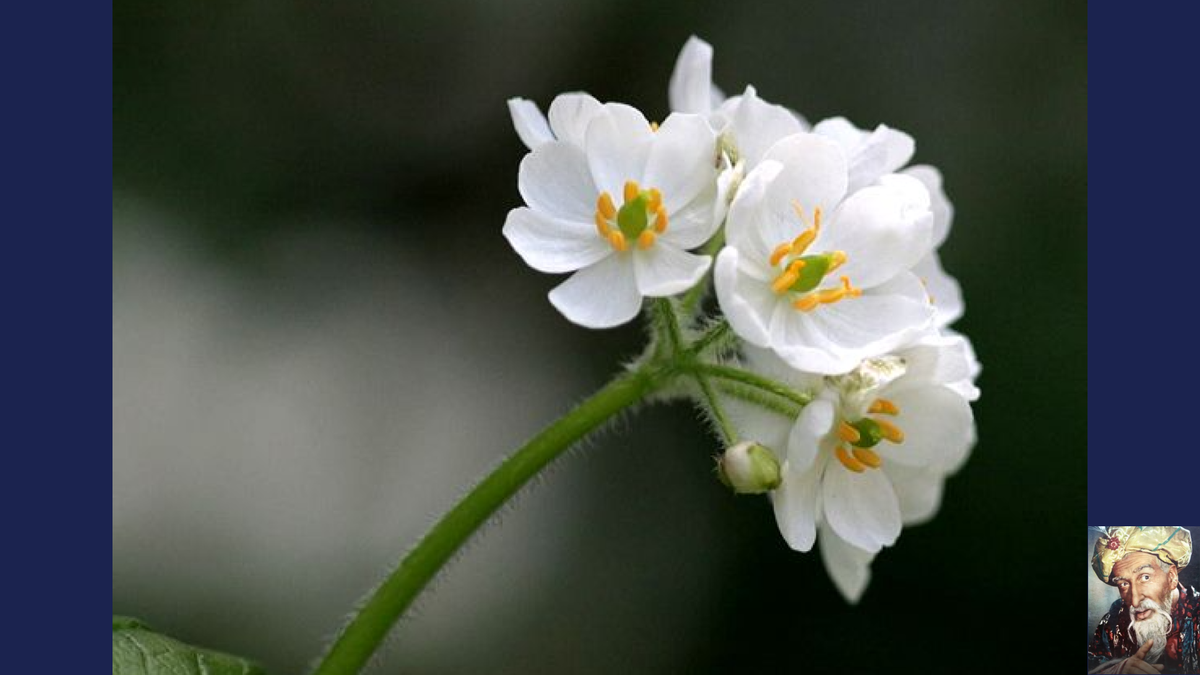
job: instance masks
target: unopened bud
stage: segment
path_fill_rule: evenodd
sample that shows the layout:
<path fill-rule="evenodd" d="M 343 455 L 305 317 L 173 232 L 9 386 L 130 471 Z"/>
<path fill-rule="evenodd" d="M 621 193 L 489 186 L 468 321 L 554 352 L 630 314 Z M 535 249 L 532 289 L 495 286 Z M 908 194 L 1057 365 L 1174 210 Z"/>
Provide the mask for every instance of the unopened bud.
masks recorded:
<path fill-rule="evenodd" d="M 717 458 L 718 474 L 722 482 L 740 494 L 758 494 L 777 488 L 781 481 L 781 472 L 779 463 L 773 452 L 764 446 L 752 441 L 743 441 L 732 446 Z"/>

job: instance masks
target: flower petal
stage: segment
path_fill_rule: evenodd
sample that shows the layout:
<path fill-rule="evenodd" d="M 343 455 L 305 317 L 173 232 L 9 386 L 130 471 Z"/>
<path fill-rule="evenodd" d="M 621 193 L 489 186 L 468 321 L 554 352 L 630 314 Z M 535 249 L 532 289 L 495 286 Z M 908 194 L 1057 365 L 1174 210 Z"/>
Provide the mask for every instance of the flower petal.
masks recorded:
<path fill-rule="evenodd" d="M 656 187 L 663 193 L 663 201 L 669 213 L 674 213 L 690 203 L 710 185 L 715 185 L 718 173 L 715 163 L 716 151 L 716 137 L 708 123 L 700 116 L 677 113 L 669 116 L 653 135 L 652 145 L 643 176 L 646 187 Z"/>
<path fill-rule="evenodd" d="M 663 242 L 659 242 L 645 250 L 636 250 L 632 252 L 635 277 L 640 295 L 652 297 L 663 297 L 681 293 L 696 285 L 707 271 L 712 261 L 711 256 L 701 256 L 685 252 Z"/>
<path fill-rule="evenodd" d="M 624 104 L 608 103 L 590 121 L 586 135 L 587 160 L 595 183 L 602 191 L 607 191 L 617 200 L 623 193 L 623 186 L 628 179 L 641 182 L 649 156 L 654 134 L 648 122 L 641 112 Z"/>
<path fill-rule="evenodd" d="M 711 67 L 713 56 L 713 50 L 710 44 L 693 35 L 689 37 L 679 54 L 669 82 L 669 103 L 672 111 L 677 112 L 707 114 L 713 107 L 713 98 L 711 78 Z"/>
<path fill-rule="evenodd" d="M 778 527 L 785 540 L 792 549 L 802 552 L 810 551 L 816 539 L 816 519 L 818 515 L 820 493 L 819 484 L 823 467 L 815 464 L 804 471 L 793 469 L 785 462 L 782 468 L 783 479 L 778 489 L 771 493 L 771 497 Z"/>
<path fill-rule="evenodd" d="M 885 441 L 874 448 L 886 463 L 895 462 L 903 465 L 947 470 L 962 464 L 973 442 L 974 419 L 969 403 L 959 394 L 945 387 L 936 385 L 909 388 L 898 391 L 884 390 L 883 395 L 899 407 L 900 414 L 890 420 L 904 432 L 903 443 L 895 444 Z"/>
<path fill-rule="evenodd" d="M 722 132 L 730 135 L 738 151 L 739 159 L 744 160 L 748 167 L 753 168 L 763 159 L 769 148 L 785 137 L 806 131 L 797 115 L 785 107 L 768 103 L 759 98 L 754 87 L 748 86 L 741 96 L 734 97 L 725 102 L 714 116 L 717 123 L 723 123 Z"/>
<path fill-rule="evenodd" d="M 939 509 L 945 481 L 944 474 L 938 470 L 909 467 L 893 462 L 883 464 L 883 471 L 890 477 L 899 502 L 903 525 L 915 525 L 929 522 Z"/>
<path fill-rule="evenodd" d="M 833 139 L 840 145 L 848 161 L 850 181 L 848 191 L 853 192 L 873 183 L 882 176 L 893 172 L 905 165 L 912 157 L 915 147 L 912 137 L 905 133 L 882 124 L 870 133 L 860 129 L 844 118 L 836 117 L 819 122 L 813 129 L 814 133 Z"/>
<path fill-rule="evenodd" d="M 641 297 L 637 290 L 632 266 L 627 258 L 621 255 L 612 255 L 591 266 L 584 268 L 550 291 L 549 296 L 550 302 L 569 320 L 579 325 L 590 328 L 607 328 L 624 324 L 637 316 L 641 307 Z"/>
<path fill-rule="evenodd" d="M 520 207 L 509 212 L 502 232 L 513 248 L 528 265 L 541 272 L 554 273 L 570 272 L 593 264 L 614 251 L 608 243 L 597 235 L 594 226 L 553 217 L 525 207 Z"/>
<path fill-rule="evenodd" d="M 943 188 L 943 180 L 940 171 L 931 165 L 916 165 L 903 170 L 902 174 L 915 178 L 923 184 L 929 193 L 934 220 L 932 231 L 932 243 L 935 248 L 941 246 L 947 237 L 953 220 L 954 209 Z"/>
<path fill-rule="evenodd" d="M 909 269 L 931 250 L 930 235 L 932 223 L 928 194 L 921 182 L 907 176 L 888 175 L 876 185 L 861 189 L 847 198 L 835 212 L 813 246 L 821 250 L 841 250 L 847 253 L 847 262 L 839 271 L 859 287 L 867 288 L 886 281 L 902 270 Z"/>
<path fill-rule="evenodd" d="M 935 325 L 942 327 L 951 324 L 963 315 L 965 307 L 959 282 L 943 270 L 937 251 L 931 251 L 912 268 L 913 273 L 917 275 L 926 287 L 930 300 L 936 312 Z"/>
<path fill-rule="evenodd" d="M 787 225 L 775 223 L 776 217 L 763 207 L 767 189 L 783 170 L 783 165 L 775 161 L 764 161 L 743 179 L 730 206 L 726 222 L 726 241 L 749 259 L 754 260 L 765 266 L 774 246 L 788 240 L 786 233 L 783 239 L 777 239 L 780 233 L 788 232 Z"/>
<path fill-rule="evenodd" d="M 973 380 L 977 371 L 973 351 L 968 339 L 961 335 L 952 333 L 925 335 L 898 354 L 906 361 L 906 371 L 903 377 L 891 384 L 888 391 L 892 393 L 911 387 L 921 387 L 935 385 L 946 385 Z"/>
<path fill-rule="evenodd" d="M 720 227 L 721 219 L 721 206 L 718 202 L 718 186 L 715 181 L 709 183 L 691 202 L 678 211 L 669 213 L 669 225 L 667 231 L 660 236 L 661 240 L 684 250 L 695 248 L 710 239 Z"/>
<path fill-rule="evenodd" d="M 568 93 L 557 96 L 552 102 L 548 112 L 549 124 L 558 140 L 572 143 L 580 147 L 584 147 L 588 127 L 592 119 L 603 112 L 603 105 L 595 98 L 585 93 Z"/>
<path fill-rule="evenodd" d="M 870 580 L 870 564 L 874 557 L 874 554 L 851 545 L 837 535 L 831 527 L 823 522 L 819 529 L 820 549 L 821 557 L 826 569 L 839 592 L 853 605 L 858 602 Z"/>
<path fill-rule="evenodd" d="M 714 282 L 719 304 L 734 331 L 747 342 L 764 348 L 771 344 L 769 329 L 770 321 L 777 299 L 764 284 L 739 278 L 739 251 L 731 246 L 727 246 L 718 254 L 714 275 Z"/>
<path fill-rule="evenodd" d="M 512 98 L 507 101 L 515 130 L 523 143 L 531 150 L 547 142 L 553 141 L 554 137 L 546 120 L 535 103 L 527 99 L 521 98 Z"/>
<path fill-rule="evenodd" d="M 805 471 L 814 463 L 822 445 L 830 445 L 827 441 L 835 423 L 835 405 L 827 398 L 823 397 L 815 400 L 804 407 L 789 433 L 787 451 L 787 461 L 796 470 Z"/>
<path fill-rule="evenodd" d="M 888 283 L 866 290 L 861 297 L 845 299 L 837 303 L 820 306 L 808 312 L 800 312 L 782 302 L 771 325 L 771 347 L 786 361 L 795 368 L 817 373 L 832 374 L 847 372 L 865 358 L 887 352 L 907 342 L 929 326 L 933 316 L 924 288 L 916 277 L 908 272 L 903 272 Z"/>
<path fill-rule="evenodd" d="M 819 207 L 827 213 L 841 202 L 847 187 L 847 165 L 843 154 L 835 142 L 818 135 L 809 133 L 797 133 L 779 140 L 764 154 L 764 160 L 777 160 L 785 166 L 766 191 L 767 207 L 782 221 L 789 224 L 785 232 L 771 233 L 771 238 L 777 238 L 780 243 L 796 236 L 807 227 L 795 214 L 794 204 L 799 203 L 807 217 L 811 220 L 814 209 Z"/>
<path fill-rule="evenodd" d="M 525 156 L 520 165 L 518 177 L 518 188 L 526 203 L 534 209 L 556 217 L 584 223 L 592 223 L 599 194 L 590 172 L 586 156 L 580 147 L 564 142 L 556 141 L 542 144 L 535 150 Z"/>
<path fill-rule="evenodd" d="M 836 533 L 848 543 L 870 553 L 877 553 L 882 547 L 893 544 L 901 531 L 901 521 L 898 501 L 888 477 L 880 470 L 868 469 L 860 473 L 852 472 L 836 462 L 830 462 L 822 480 L 822 504 L 825 518 Z"/>

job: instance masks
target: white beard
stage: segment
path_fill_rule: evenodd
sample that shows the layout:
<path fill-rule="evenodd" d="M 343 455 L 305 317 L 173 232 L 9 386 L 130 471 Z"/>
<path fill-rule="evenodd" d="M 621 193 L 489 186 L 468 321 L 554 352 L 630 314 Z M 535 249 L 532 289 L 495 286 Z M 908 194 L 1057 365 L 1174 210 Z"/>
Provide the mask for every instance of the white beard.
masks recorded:
<path fill-rule="evenodd" d="M 1133 620 L 1129 627 L 1129 634 L 1139 646 L 1152 638 L 1155 641 L 1143 660 L 1149 663 L 1157 663 L 1166 647 L 1166 636 L 1170 631 L 1173 623 L 1170 615 L 1170 611 L 1178 596 L 1178 589 L 1175 589 L 1169 597 L 1166 607 L 1152 599 L 1146 598 L 1136 607 L 1130 609 L 1130 616 L 1133 617 L 1137 611 L 1153 610 L 1154 612 L 1149 618 L 1139 621 Z"/>

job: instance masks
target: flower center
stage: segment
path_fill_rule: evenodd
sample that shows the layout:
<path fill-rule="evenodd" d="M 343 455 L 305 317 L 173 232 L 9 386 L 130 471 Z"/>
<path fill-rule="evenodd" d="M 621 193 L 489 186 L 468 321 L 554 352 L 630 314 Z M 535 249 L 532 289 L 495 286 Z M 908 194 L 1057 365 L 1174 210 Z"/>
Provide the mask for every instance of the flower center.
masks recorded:
<path fill-rule="evenodd" d="M 628 250 L 630 241 L 636 241 L 639 249 L 645 250 L 652 246 L 657 236 L 666 231 L 668 223 L 667 211 L 662 201 L 662 193 L 656 188 L 642 190 L 636 181 L 629 180 L 624 184 L 623 205 L 617 209 L 610 194 L 603 191 L 598 198 L 595 220 L 599 236 L 608 241 L 615 251 L 622 252 Z"/>
<path fill-rule="evenodd" d="M 883 460 L 871 449 L 883 439 L 893 443 L 902 443 L 905 435 L 893 422 L 879 417 L 864 417 L 852 422 L 843 419 L 838 425 L 837 434 L 840 440 L 835 449 L 835 455 L 844 467 L 859 474 L 867 468 L 879 468 Z M 877 399 L 868 407 L 868 412 L 873 414 L 894 416 L 899 414 L 899 408 L 891 401 L 884 399 Z"/>
<path fill-rule="evenodd" d="M 832 304 L 845 298 L 862 296 L 861 289 L 853 287 L 848 277 L 840 277 L 841 285 L 832 288 L 818 289 L 826 277 L 847 261 L 847 254 L 843 251 L 837 250 L 830 252 L 804 255 L 806 251 L 818 235 L 821 223 L 821 210 L 818 206 L 813 213 L 813 223 L 792 241 L 783 243 L 776 247 L 769 258 L 771 267 L 779 266 L 782 270 L 772 283 L 771 288 L 776 294 L 793 293 L 800 294 L 792 302 L 793 307 L 801 311 L 807 312 L 822 304 Z M 794 201 L 792 205 L 803 225 L 805 221 L 802 207 Z"/>

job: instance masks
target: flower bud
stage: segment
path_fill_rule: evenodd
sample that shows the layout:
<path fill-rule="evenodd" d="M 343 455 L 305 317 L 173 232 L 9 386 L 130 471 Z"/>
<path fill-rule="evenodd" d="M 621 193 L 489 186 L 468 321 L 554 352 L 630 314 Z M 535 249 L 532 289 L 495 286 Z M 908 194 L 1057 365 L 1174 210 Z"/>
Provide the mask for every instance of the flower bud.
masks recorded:
<path fill-rule="evenodd" d="M 729 448 L 717 458 L 718 475 L 722 482 L 740 494 L 758 494 L 777 488 L 781 481 L 781 472 L 779 463 L 773 452 L 765 446 L 752 441 L 743 441 Z"/>

